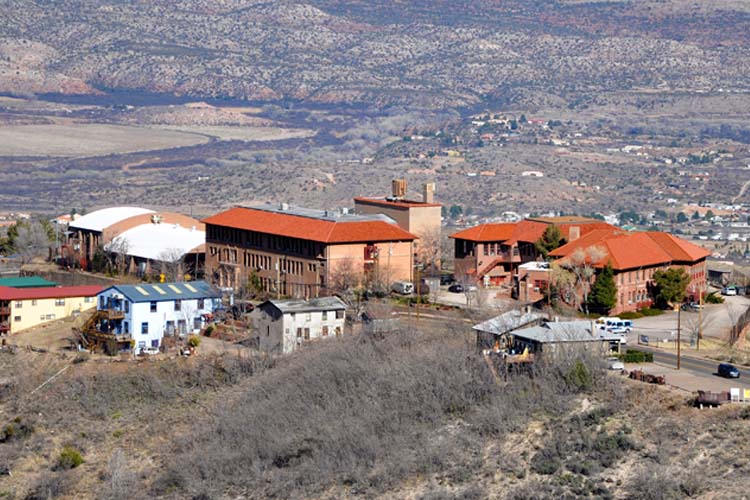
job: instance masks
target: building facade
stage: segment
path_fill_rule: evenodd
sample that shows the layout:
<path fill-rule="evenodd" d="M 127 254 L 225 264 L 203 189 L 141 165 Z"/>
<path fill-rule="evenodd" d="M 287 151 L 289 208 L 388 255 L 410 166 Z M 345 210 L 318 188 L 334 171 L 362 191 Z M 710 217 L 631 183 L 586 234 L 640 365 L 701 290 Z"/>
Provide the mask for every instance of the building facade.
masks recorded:
<path fill-rule="evenodd" d="M 440 259 L 442 205 L 434 202 L 435 183 L 427 183 L 423 185 L 422 194 L 422 200 L 409 199 L 406 195 L 406 181 L 400 179 L 393 181 L 391 197 L 354 197 L 355 212 L 361 214 L 383 214 L 394 220 L 401 228 L 415 235 L 418 239 L 415 244 L 415 251 L 420 262 L 430 265 L 439 269 Z"/>
<path fill-rule="evenodd" d="M 206 276 L 219 287 L 237 289 L 246 285 L 252 280 L 256 280 L 263 291 L 280 296 L 307 298 L 328 295 L 334 292 L 344 278 L 361 282 L 376 280 L 384 283 L 387 288 L 394 280 L 411 280 L 413 268 L 413 244 L 416 237 L 383 216 L 361 216 L 298 208 L 282 204 L 278 206 L 237 207 L 205 219 L 207 235 Z"/>
<path fill-rule="evenodd" d="M 12 334 L 22 330 L 55 320 L 78 314 L 95 307 L 96 303 L 96 295 L 102 290 L 102 286 L 78 286 L 56 287 L 22 288 L 15 288 L 0 286 L 0 335 Z"/>
<path fill-rule="evenodd" d="M 86 332 L 95 337 L 109 337 L 122 345 L 119 350 L 124 350 L 132 344 L 137 352 L 149 347 L 160 348 L 164 335 L 176 335 L 181 336 L 199 332 L 216 309 L 221 307 L 221 293 L 204 281 L 153 284 L 131 285 L 115 285 L 100 292 L 96 297 L 97 316 L 92 324 L 94 331 Z"/>
<path fill-rule="evenodd" d="M 700 295 L 705 294 L 707 285 L 707 257 L 711 254 L 708 250 L 670 234 L 662 232 L 642 232 L 632 233 L 619 230 L 613 231 L 596 231 L 556 249 L 549 254 L 563 266 L 571 266 L 576 253 L 581 256 L 593 255 L 596 261 L 590 263 L 595 269 L 600 269 L 608 264 L 612 266 L 617 290 L 617 303 L 610 313 L 615 314 L 627 311 L 634 311 L 653 305 L 655 284 L 653 278 L 656 271 L 682 267 L 691 278 L 687 287 L 687 299 L 697 301 Z M 593 254 L 590 249 L 596 250 Z"/>
<path fill-rule="evenodd" d="M 563 238 L 567 242 L 576 240 L 582 236 L 598 229 L 615 230 L 615 227 L 598 220 L 579 217 L 555 217 L 528 219 L 515 223 L 483 224 L 460 231 L 450 236 L 454 241 L 454 268 L 457 279 L 468 281 L 487 287 L 498 287 L 510 294 L 515 286 L 514 280 L 519 268 L 522 264 L 539 260 L 540 256 L 536 244 L 549 226 L 557 226 Z"/>
<path fill-rule="evenodd" d="M 257 343 L 260 350 L 271 353 L 290 353 L 305 343 L 311 341 L 339 336 L 343 333 L 346 319 L 346 305 L 337 297 L 324 297 L 308 300 L 270 300 L 261 304 L 251 313 L 257 333 Z"/>

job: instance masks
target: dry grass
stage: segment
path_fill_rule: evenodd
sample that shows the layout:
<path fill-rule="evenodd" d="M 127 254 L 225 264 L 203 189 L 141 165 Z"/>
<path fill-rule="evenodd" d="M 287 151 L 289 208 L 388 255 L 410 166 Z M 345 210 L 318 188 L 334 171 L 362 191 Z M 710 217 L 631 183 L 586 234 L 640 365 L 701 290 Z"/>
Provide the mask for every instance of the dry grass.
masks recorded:
<path fill-rule="evenodd" d="M 0 444 L 0 498 L 43 498 L 65 496 L 88 498 L 321 498 L 366 497 L 443 499 L 455 498 L 681 498 L 718 492 L 727 498 L 740 496 L 750 470 L 750 410 L 737 407 L 703 412 L 689 407 L 687 400 L 660 387 L 646 386 L 606 375 L 597 360 L 579 352 L 564 353 L 558 361 L 510 376 L 507 382 L 497 386 L 483 359 L 475 354 L 472 339 L 457 333 L 409 332 L 380 338 L 351 337 L 318 344 L 270 364 L 268 358 L 233 354 L 141 363 L 101 363 L 94 360 L 73 364 L 61 357 L 24 352 L 14 355 L 0 352 L 0 373 L 12 373 L 11 384 L 0 391 L 0 426 L 12 424 L 25 431 Z M 85 462 L 71 470 L 56 470 L 59 454 L 68 445 L 80 451 Z M 35 388 L 66 365 L 70 367 L 56 380 L 32 394 Z M 689 471 L 702 470 L 699 482 Z"/>
<path fill-rule="evenodd" d="M 169 130 L 102 124 L 72 124 L 28 125 L 0 127 L 0 156 L 22 156 L 41 157 L 45 156 L 74 157 L 96 156 L 117 153 L 157 150 L 196 145 L 208 142 L 208 138 L 199 134 Z"/>

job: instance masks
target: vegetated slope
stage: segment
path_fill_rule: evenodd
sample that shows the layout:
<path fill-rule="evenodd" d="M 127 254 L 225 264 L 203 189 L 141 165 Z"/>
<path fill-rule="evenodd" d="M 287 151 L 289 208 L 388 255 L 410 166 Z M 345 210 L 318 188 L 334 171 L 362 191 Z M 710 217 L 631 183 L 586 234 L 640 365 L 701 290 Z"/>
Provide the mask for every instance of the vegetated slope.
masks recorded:
<path fill-rule="evenodd" d="M 10 470 L 13 475 L 0 475 L 0 492 L 12 498 L 71 496 L 87 498 L 373 498 L 680 498 L 714 492 L 730 497 L 741 495 L 750 467 L 747 459 L 750 411 L 738 407 L 708 412 L 687 408 L 685 399 L 660 388 L 630 383 L 605 374 L 598 359 L 571 350 L 555 364 L 541 365 L 498 384 L 469 337 L 459 334 L 409 332 L 380 338 L 352 337 L 322 342 L 270 365 L 264 357 L 222 357 L 132 364 L 77 363 L 35 395 L 30 391 L 70 361 L 0 354 L 0 367 L 15 375 L 0 397 L 0 470 Z M 83 462 L 71 468 L 78 452 Z"/>
<path fill-rule="evenodd" d="M 682 2 L 602 2 L 584 3 L 557 1 L 501 2 L 496 0 L 460 1 L 373 2 L 322 0 L 272 2 L 188 0 L 180 3 L 157 1 L 132 3 L 70 0 L 55 2 L 9 0 L 0 16 L 0 92 L 90 92 L 92 87 L 134 89 L 265 100 L 296 99 L 327 103 L 404 104 L 441 108 L 474 104 L 486 99 L 547 101 L 576 95 L 638 87 L 694 90 L 747 89 L 750 42 L 750 15 L 735 3 L 694 2 L 688 10 Z"/>

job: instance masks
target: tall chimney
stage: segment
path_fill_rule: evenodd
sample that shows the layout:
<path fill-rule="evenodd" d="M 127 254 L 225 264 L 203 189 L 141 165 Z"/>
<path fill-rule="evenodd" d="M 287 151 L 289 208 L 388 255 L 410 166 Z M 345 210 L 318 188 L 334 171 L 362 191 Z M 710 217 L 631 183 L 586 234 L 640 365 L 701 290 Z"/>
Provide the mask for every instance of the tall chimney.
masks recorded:
<path fill-rule="evenodd" d="M 423 186 L 423 202 L 431 204 L 434 203 L 434 195 L 436 187 L 435 183 L 425 183 Z"/>
<path fill-rule="evenodd" d="M 405 197 L 407 188 L 407 184 L 405 179 L 394 179 L 392 182 L 392 193 L 393 197 L 397 198 L 401 198 Z"/>

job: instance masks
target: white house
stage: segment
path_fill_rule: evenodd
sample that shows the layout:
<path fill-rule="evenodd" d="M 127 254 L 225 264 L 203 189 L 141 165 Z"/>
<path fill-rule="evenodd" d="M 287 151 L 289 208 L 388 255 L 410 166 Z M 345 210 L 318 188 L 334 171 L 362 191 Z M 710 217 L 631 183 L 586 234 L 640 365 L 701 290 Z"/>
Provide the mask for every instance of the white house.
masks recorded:
<path fill-rule="evenodd" d="M 98 328 L 121 337 L 130 337 L 135 343 L 136 353 L 147 347 L 160 347 L 162 338 L 166 335 L 197 333 L 205 324 L 206 320 L 221 304 L 221 293 L 204 281 L 133 285 L 116 285 L 104 290 L 97 295 L 97 309 L 101 312 L 107 312 L 103 321 L 108 323 Z"/>
<path fill-rule="evenodd" d="M 314 339 L 339 336 L 344 330 L 346 304 L 337 297 L 324 297 L 308 300 L 270 300 L 261 304 L 253 311 L 252 315 L 257 331 L 258 346 L 262 351 L 278 353 L 290 353 L 303 343 Z"/>

